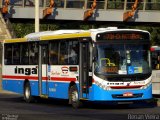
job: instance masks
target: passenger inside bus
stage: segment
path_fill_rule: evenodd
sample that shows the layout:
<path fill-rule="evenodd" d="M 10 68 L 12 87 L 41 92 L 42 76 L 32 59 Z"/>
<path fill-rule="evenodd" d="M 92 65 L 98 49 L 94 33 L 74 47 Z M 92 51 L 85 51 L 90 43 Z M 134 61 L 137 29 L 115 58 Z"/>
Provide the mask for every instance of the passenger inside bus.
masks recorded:
<path fill-rule="evenodd" d="M 69 64 L 77 64 L 78 63 L 77 60 L 78 56 L 77 58 L 77 51 L 76 53 L 77 49 L 76 47 L 73 47 L 70 52 L 70 55 L 68 56 L 69 58 Z"/>
<path fill-rule="evenodd" d="M 58 60 L 58 55 L 56 51 L 52 50 L 50 50 L 49 54 L 50 60 L 50 64 L 53 65 L 57 64 Z"/>

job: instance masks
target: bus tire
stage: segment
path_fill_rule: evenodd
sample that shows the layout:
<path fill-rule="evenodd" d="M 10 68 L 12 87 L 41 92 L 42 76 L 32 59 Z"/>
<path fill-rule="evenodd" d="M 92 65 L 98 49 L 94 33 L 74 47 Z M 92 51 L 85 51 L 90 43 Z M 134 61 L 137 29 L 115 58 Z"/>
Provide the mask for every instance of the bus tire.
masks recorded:
<path fill-rule="evenodd" d="M 76 85 L 72 85 L 69 90 L 69 100 L 73 108 L 78 108 L 82 107 L 82 103 L 79 99 L 78 95 L 78 91 Z"/>
<path fill-rule="evenodd" d="M 24 86 L 24 100 L 28 103 L 29 103 L 33 102 L 33 98 L 31 94 L 31 88 L 29 82 L 26 82 Z"/>

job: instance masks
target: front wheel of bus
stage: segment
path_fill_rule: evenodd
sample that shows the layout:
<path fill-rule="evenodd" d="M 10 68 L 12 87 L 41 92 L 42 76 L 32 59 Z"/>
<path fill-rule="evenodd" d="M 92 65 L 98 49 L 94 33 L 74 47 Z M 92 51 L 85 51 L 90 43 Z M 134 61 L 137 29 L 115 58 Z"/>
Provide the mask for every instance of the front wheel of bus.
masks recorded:
<path fill-rule="evenodd" d="M 82 103 L 79 99 L 78 95 L 78 91 L 76 85 L 74 85 L 70 87 L 69 94 L 69 100 L 72 105 L 73 108 L 78 108 L 82 107 Z"/>
<path fill-rule="evenodd" d="M 33 98 L 31 94 L 31 90 L 29 82 L 27 82 L 24 87 L 24 100 L 28 103 L 32 102 L 33 100 Z"/>

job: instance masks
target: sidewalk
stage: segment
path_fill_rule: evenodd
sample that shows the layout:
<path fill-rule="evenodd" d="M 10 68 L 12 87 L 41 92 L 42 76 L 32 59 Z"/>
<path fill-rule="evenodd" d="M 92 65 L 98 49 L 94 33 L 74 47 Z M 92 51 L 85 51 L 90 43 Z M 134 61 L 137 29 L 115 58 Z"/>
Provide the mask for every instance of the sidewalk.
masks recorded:
<path fill-rule="evenodd" d="M 158 98 L 157 105 L 158 106 L 160 107 L 160 98 Z"/>
<path fill-rule="evenodd" d="M 0 94 L 17 94 L 19 93 L 15 93 L 13 92 L 0 89 Z"/>

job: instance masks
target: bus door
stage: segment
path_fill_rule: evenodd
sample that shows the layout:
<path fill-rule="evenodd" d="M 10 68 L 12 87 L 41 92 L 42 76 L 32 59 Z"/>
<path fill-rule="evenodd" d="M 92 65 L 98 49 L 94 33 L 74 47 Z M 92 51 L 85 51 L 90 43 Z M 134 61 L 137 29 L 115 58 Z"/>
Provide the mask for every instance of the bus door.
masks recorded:
<path fill-rule="evenodd" d="M 88 97 L 89 87 L 89 42 L 86 41 L 82 42 L 84 41 L 80 42 L 80 58 L 79 56 L 80 60 L 80 74 L 79 78 L 80 86 L 80 98 L 86 98 Z"/>
<path fill-rule="evenodd" d="M 41 95 L 44 96 L 42 95 L 48 96 L 48 45 L 46 44 L 40 44 L 39 47 L 39 77 L 38 75 L 39 79 L 39 91 L 41 97 Z"/>

